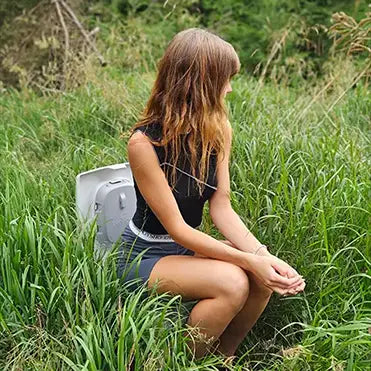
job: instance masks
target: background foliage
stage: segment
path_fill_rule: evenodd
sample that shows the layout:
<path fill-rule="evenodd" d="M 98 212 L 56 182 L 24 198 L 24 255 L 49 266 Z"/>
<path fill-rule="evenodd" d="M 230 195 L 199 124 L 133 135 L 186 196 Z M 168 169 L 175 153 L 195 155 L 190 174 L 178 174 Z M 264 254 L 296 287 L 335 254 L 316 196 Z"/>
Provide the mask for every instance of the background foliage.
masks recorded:
<path fill-rule="evenodd" d="M 76 222 L 75 197 L 75 175 L 102 166 L 127 161 L 126 146 L 129 131 L 143 109 L 154 80 L 157 61 L 172 36 L 186 27 L 206 26 L 219 32 L 237 48 L 244 68 L 232 81 L 233 92 L 226 98 L 234 132 L 231 168 L 232 205 L 252 232 L 278 255 L 294 266 L 308 280 L 305 292 L 294 297 L 274 297 L 262 317 L 238 350 L 233 370 L 259 369 L 280 370 L 367 370 L 371 356 L 371 324 L 370 163 L 370 57 L 367 51 L 367 3 L 360 1 L 192 1 L 69 1 L 88 31 L 100 27 L 94 41 L 108 63 L 101 67 L 93 51 L 85 48 L 68 61 L 74 80 L 65 79 L 57 68 L 51 79 L 42 79 L 51 56 L 64 56 L 63 32 L 51 21 L 33 28 L 27 11 L 19 20 L 13 18 L 35 5 L 36 1 L 0 2 L 1 25 L 0 50 L 15 50 L 12 79 L 0 83 L 0 370 L 126 370 L 135 358 L 137 370 L 216 370 L 224 361 L 214 355 L 200 361 L 188 359 L 183 337 L 187 315 L 192 306 L 166 295 L 139 301 L 139 293 L 132 294 L 115 275 L 116 251 L 105 264 L 92 258 L 95 227 L 84 228 Z M 343 16 L 338 16 L 337 35 L 346 35 L 344 50 L 330 48 L 333 43 L 327 31 L 333 11 L 345 11 L 358 22 L 363 19 L 362 27 Z M 60 43 L 48 44 L 42 58 L 33 58 L 47 29 L 52 30 Z M 217 238 L 222 237 L 210 222 L 206 207 L 202 229 Z M 26 33 L 21 24 L 36 33 L 29 38 L 29 49 L 16 53 Z M 361 33 L 365 47 L 362 52 L 348 53 Z"/>
<path fill-rule="evenodd" d="M 122 47 L 121 54 L 112 55 L 111 63 L 122 63 L 124 68 L 141 66 L 147 70 L 155 68 L 155 64 L 169 39 L 177 32 L 187 27 L 202 26 L 218 33 L 234 45 L 240 57 L 244 71 L 260 76 L 264 70 L 264 76 L 281 83 L 298 84 L 303 78 L 309 80 L 324 74 L 334 52 L 333 41 L 328 31 L 332 24 L 331 16 L 336 12 L 343 11 L 357 22 L 366 17 L 369 6 L 366 0 L 347 1 L 343 0 L 264 0 L 260 1 L 240 0 L 222 0 L 218 1 L 202 0 L 163 1 L 149 0 L 69 0 L 78 15 L 85 18 L 86 24 L 92 29 L 96 26 L 100 26 L 103 42 L 102 49 L 112 48 L 106 42 L 111 40 Z M 0 2 L 0 12 L 2 23 L 0 38 L 0 58 L 7 59 L 8 49 L 1 45 L 17 48 L 24 43 L 25 32 L 14 33 L 14 29 L 27 29 L 27 16 L 21 18 L 21 23 L 15 16 L 27 11 L 43 1 L 31 0 L 21 0 L 13 6 L 13 2 L 7 1 Z M 57 43 L 48 43 L 52 53 L 47 53 L 39 48 L 27 48 L 29 59 L 25 58 L 23 62 L 16 58 L 11 59 L 19 68 L 12 67 L 11 79 L 4 72 L 4 62 L 0 64 L 0 79 L 5 83 L 19 86 L 14 75 L 31 75 L 35 69 L 44 70 L 52 54 L 63 53 L 63 31 Z M 47 21 L 42 21 L 44 29 L 33 30 L 33 44 L 37 43 L 51 32 Z M 367 58 L 370 53 L 358 51 L 360 60 Z M 54 29 L 57 20 L 49 17 Z M 132 49 L 138 52 L 136 61 Z M 156 34 L 156 37 L 147 38 L 151 34 Z M 43 11 L 47 10 L 44 4 Z M 146 58 L 142 58 L 144 52 Z"/>

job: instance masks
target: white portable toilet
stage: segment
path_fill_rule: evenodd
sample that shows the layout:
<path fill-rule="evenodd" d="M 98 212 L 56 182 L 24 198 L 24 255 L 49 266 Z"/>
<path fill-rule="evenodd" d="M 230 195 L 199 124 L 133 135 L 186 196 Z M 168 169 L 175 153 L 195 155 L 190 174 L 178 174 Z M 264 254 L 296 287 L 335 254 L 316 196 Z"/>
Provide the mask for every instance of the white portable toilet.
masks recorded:
<path fill-rule="evenodd" d="M 81 223 L 90 223 L 97 217 L 97 231 L 94 248 L 95 256 L 104 258 L 111 248 L 118 240 L 135 212 L 136 208 L 136 196 L 134 187 L 133 178 L 129 163 L 123 163 L 102 167 L 81 173 L 76 176 L 76 206 L 78 215 Z"/>

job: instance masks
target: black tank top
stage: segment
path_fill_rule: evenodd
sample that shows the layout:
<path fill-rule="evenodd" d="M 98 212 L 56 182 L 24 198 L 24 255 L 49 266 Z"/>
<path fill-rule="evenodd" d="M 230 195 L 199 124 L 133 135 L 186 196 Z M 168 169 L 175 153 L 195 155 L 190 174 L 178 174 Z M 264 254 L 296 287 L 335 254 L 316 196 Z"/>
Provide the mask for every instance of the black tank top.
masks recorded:
<path fill-rule="evenodd" d="M 216 154 L 211 154 L 209 162 L 209 171 L 208 178 L 205 182 L 203 193 L 201 197 L 197 184 L 199 182 L 194 179 L 191 171 L 189 156 L 184 152 L 180 153 L 179 160 L 176 166 L 176 184 L 174 190 L 172 191 L 181 213 L 186 223 L 195 228 L 201 224 L 204 204 L 212 195 L 215 192 L 217 184 L 216 175 L 216 166 L 217 158 Z M 133 223 L 140 229 L 155 234 L 166 234 L 168 233 L 157 218 L 141 194 L 134 177 L 134 184 L 137 200 L 137 206 L 136 211 L 132 219 Z M 151 124 L 146 126 L 142 126 L 136 129 L 141 131 L 152 139 L 157 140 L 162 136 L 162 128 L 160 124 Z M 169 171 L 175 165 L 165 162 L 165 149 L 161 146 L 153 146 L 159 159 L 160 165 L 166 176 L 165 167 L 170 165 Z M 168 171 L 168 184 L 172 172 Z"/>

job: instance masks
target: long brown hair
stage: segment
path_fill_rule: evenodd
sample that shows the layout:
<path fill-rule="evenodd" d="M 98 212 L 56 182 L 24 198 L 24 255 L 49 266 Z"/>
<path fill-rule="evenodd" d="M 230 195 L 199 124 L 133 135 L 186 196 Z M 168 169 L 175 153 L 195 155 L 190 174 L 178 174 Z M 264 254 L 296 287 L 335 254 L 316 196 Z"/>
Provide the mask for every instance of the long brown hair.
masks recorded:
<path fill-rule="evenodd" d="M 181 151 L 186 150 L 191 156 L 190 161 L 193 176 L 201 180 L 198 184 L 200 195 L 204 187 L 203 183 L 208 177 L 208 172 L 210 155 L 213 151 L 219 158 L 224 157 L 225 132 L 229 123 L 223 95 L 224 88 L 232 76 L 239 72 L 240 66 L 239 58 L 232 45 L 213 33 L 199 28 L 191 28 L 177 33 L 169 44 L 159 63 L 157 76 L 148 101 L 141 118 L 134 126 L 132 132 L 139 126 L 157 123 L 161 125 L 162 135 L 160 141 L 150 140 L 155 145 L 165 147 L 166 161 L 176 165 Z M 170 186 L 174 188 L 176 176 L 176 170 L 173 166 Z"/>

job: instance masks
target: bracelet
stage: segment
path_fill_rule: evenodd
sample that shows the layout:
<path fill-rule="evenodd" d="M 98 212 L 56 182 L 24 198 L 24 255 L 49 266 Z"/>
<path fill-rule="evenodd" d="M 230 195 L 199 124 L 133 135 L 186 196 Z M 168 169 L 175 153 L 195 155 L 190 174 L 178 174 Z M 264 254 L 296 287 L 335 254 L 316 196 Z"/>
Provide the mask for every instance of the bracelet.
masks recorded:
<path fill-rule="evenodd" d="M 256 249 L 256 251 L 254 253 L 255 256 L 261 248 L 264 248 L 268 250 L 268 247 L 266 245 L 262 244 Z"/>

